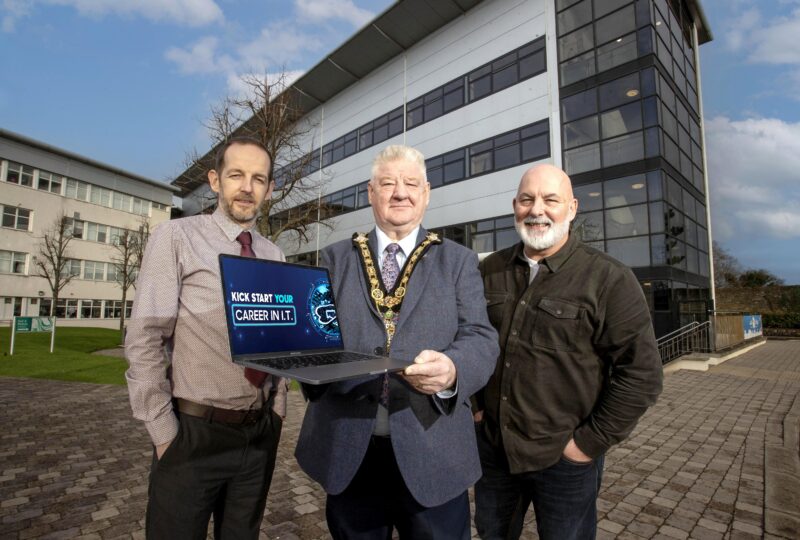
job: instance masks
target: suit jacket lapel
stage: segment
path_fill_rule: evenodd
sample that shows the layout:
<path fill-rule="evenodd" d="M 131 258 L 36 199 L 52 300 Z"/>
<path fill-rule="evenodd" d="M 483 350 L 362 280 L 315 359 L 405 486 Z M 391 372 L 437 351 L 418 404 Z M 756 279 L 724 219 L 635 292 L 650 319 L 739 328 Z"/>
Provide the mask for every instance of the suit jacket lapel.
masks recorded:
<path fill-rule="evenodd" d="M 416 305 L 423 296 L 430 273 L 430 263 L 427 259 L 430 254 L 430 250 L 436 248 L 436 246 L 431 246 L 426 254 L 418 261 L 409 281 L 408 288 L 401 307 L 396 329 L 399 331 L 403 323 L 410 315 Z M 418 246 L 425 238 L 428 233 L 423 227 L 420 227 L 415 246 Z"/>

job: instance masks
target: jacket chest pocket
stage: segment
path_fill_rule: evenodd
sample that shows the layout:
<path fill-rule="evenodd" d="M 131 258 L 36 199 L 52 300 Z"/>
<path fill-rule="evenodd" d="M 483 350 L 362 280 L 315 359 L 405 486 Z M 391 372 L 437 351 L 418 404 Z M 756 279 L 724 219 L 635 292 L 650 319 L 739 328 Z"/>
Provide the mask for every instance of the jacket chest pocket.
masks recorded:
<path fill-rule="evenodd" d="M 582 334 L 584 309 L 579 305 L 559 299 L 543 297 L 537 305 L 537 313 L 533 330 L 533 340 L 534 344 L 542 347 L 566 351 L 576 351 L 575 344 Z"/>
<path fill-rule="evenodd" d="M 487 312 L 490 322 L 495 329 L 499 330 L 502 325 L 505 312 L 505 303 L 509 296 L 509 293 L 485 291 L 485 293 Z"/>

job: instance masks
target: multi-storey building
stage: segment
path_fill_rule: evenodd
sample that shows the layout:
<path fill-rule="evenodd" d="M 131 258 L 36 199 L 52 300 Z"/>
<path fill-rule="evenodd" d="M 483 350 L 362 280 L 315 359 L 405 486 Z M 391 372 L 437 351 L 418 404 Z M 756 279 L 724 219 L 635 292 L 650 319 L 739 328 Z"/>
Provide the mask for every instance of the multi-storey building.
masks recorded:
<path fill-rule="evenodd" d="M 304 161 L 305 173 L 322 184 L 322 198 L 334 212 L 331 229 L 321 228 L 306 244 L 286 243 L 285 248 L 294 260 L 314 262 L 317 249 L 373 225 L 366 194 L 371 159 L 381 146 L 398 143 L 410 144 L 424 152 L 433 195 L 423 225 L 484 254 L 517 242 L 510 204 L 523 171 L 538 161 L 560 165 L 571 175 L 580 209 L 572 233 L 631 266 L 640 280 L 651 307 L 658 336 L 706 312 L 712 305 L 709 219 L 701 109 L 698 47 L 712 37 L 698 0 L 400 0 L 329 55 L 286 90 L 304 109 L 303 125 L 310 129 L 305 144 L 313 159 Z M 204 178 L 190 169 L 172 183 L 182 188 L 189 212 L 203 211 Z"/>
<path fill-rule="evenodd" d="M 0 210 L 2 214 L 0 245 L 0 321 L 8 321 L 15 315 L 47 316 L 52 312 L 51 290 L 46 279 L 38 275 L 36 259 L 41 257 L 40 248 L 44 236 L 62 215 L 68 218 L 68 233 L 71 237 L 67 249 L 69 263 L 66 271 L 74 276 L 61 292 L 53 313 L 69 324 L 115 327 L 123 309 L 129 314 L 135 292 L 132 287 L 128 292 L 126 306 L 121 303 L 122 294 L 113 260 L 119 256 L 114 243 L 126 230 L 136 232 L 169 219 L 174 187 L 136 175 L 4 130 L 0 130 Z"/>

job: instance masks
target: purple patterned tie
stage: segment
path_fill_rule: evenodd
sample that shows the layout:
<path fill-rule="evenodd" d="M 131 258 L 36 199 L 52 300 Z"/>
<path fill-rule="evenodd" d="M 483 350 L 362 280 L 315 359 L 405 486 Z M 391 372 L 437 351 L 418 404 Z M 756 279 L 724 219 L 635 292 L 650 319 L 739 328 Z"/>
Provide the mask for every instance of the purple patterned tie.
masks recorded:
<path fill-rule="evenodd" d="M 400 269 L 397 260 L 396 255 L 400 248 L 399 244 L 395 243 L 391 243 L 385 247 L 385 254 L 382 261 L 381 272 L 383 282 L 387 291 L 391 290 L 395 283 L 399 274 Z"/>
<path fill-rule="evenodd" d="M 397 260 L 396 255 L 401 247 L 396 243 L 392 243 L 386 246 L 385 251 L 381 266 L 381 274 L 383 282 L 387 291 L 390 291 L 394 286 L 399 274 L 400 269 Z M 389 392 L 389 378 L 388 373 L 384 375 L 381 393 L 379 400 L 380 404 L 388 408 Z"/>
<path fill-rule="evenodd" d="M 240 255 L 247 257 L 256 257 L 256 255 L 252 248 L 252 234 L 248 231 L 243 231 L 238 235 L 236 239 L 241 245 Z M 267 377 L 267 373 L 249 368 L 245 368 L 244 375 L 247 380 L 254 386 L 258 388 L 262 387 Z"/>

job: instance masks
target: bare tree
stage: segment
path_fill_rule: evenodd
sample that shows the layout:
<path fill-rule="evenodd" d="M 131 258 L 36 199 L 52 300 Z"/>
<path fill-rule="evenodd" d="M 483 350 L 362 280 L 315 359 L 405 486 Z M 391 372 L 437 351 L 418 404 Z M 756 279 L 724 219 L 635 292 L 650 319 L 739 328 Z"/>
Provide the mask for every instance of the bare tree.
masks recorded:
<path fill-rule="evenodd" d="M 41 238 L 38 255 L 34 259 L 38 275 L 46 279 L 51 290 L 51 301 L 50 316 L 54 315 L 61 291 L 76 275 L 72 270 L 68 251 L 68 247 L 73 235 L 73 221 L 62 213 L 56 218 L 51 226 Z"/>
<path fill-rule="evenodd" d="M 314 126 L 297 123 L 304 113 L 289 92 L 283 92 L 288 82 L 286 72 L 274 77 L 247 75 L 240 78 L 243 93 L 226 97 L 217 105 L 212 107 L 210 118 L 205 124 L 216 146 L 234 136 L 247 136 L 255 138 L 264 144 L 274 158 L 284 164 L 272 172 L 277 184 L 272 197 L 263 204 L 258 225 L 259 231 L 265 236 L 273 240 L 287 234 L 294 236 L 299 244 L 308 241 L 312 226 L 318 223 L 330 228 L 330 224 L 323 220 L 331 215 L 331 211 L 321 199 L 320 192 L 323 183 L 318 175 L 320 156 L 320 150 L 310 152 L 301 145 Z M 199 158 L 194 154 L 186 157 L 194 164 L 188 169 L 192 175 L 203 174 L 214 166 L 213 151 Z"/>
<path fill-rule="evenodd" d="M 741 265 L 737 259 L 723 248 L 715 241 L 713 244 L 713 254 L 714 276 L 715 286 L 719 288 L 730 287 L 735 287 L 739 285 L 739 278 L 742 273 Z"/>
<path fill-rule="evenodd" d="M 146 218 L 142 218 L 138 231 L 124 229 L 120 235 L 112 239 L 112 244 L 116 250 L 112 258 L 112 263 L 115 274 L 115 279 L 122 291 L 120 321 L 120 333 L 124 330 L 127 295 L 128 290 L 135 285 L 147 242 L 149 238 L 149 223 Z"/>

